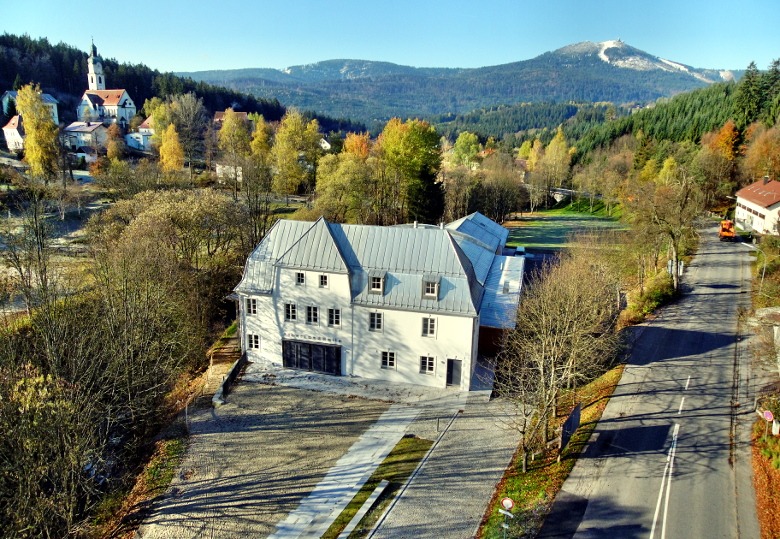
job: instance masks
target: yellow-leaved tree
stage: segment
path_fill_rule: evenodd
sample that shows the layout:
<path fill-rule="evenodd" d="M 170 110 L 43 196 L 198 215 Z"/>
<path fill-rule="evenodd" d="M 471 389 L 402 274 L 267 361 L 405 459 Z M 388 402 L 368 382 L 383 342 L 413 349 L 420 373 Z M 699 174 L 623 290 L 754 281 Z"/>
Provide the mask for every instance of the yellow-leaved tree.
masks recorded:
<path fill-rule="evenodd" d="M 163 170 L 165 173 L 179 171 L 184 167 L 184 154 L 183 149 L 179 141 L 178 135 L 173 124 L 169 124 L 163 135 L 160 150 L 160 162 Z"/>
<path fill-rule="evenodd" d="M 18 91 L 17 105 L 18 111 L 22 116 L 24 129 L 26 134 L 25 143 L 25 160 L 30 167 L 31 176 L 47 182 L 55 177 L 58 152 L 58 128 L 53 122 L 50 109 L 44 102 L 38 85 L 27 84 Z"/>

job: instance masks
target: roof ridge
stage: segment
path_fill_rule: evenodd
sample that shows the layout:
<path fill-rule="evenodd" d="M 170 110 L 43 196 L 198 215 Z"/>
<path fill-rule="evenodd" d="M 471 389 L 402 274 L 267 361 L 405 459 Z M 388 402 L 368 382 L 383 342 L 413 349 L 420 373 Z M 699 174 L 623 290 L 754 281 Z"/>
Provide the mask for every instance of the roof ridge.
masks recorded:
<path fill-rule="evenodd" d="M 304 267 L 294 263 L 290 260 L 291 254 L 307 236 L 319 227 L 323 227 L 327 233 L 327 237 L 329 237 L 336 252 L 337 257 L 341 264 L 341 268 L 337 268 L 349 273 L 349 267 L 339 247 L 337 242 L 330 229 L 327 221 L 324 217 L 320 217 L 301 236 L 283 255 L 278 258 L 274 265 L 278 267 Z"/>

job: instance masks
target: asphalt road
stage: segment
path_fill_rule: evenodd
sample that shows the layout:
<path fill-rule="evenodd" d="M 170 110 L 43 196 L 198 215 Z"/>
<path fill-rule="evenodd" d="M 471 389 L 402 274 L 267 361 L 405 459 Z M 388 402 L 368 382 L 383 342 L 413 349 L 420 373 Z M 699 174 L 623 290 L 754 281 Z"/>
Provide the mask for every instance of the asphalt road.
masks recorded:
<path fill-rule="evenodd" d="M 684 278 L 685 294 L 642 330 L 620 383 L 588 445 L 562 489 L 538 538 L 759 538 L 746 435 L 752 416 L 745 392 L 740 393 L 740 382 L 748 379 L 747 353 L 737 334 L 737 308 L 749 304 L 749 260 L 746 245 L 718 242 L 716 227 L 704 231 L 698 253 Z"/>

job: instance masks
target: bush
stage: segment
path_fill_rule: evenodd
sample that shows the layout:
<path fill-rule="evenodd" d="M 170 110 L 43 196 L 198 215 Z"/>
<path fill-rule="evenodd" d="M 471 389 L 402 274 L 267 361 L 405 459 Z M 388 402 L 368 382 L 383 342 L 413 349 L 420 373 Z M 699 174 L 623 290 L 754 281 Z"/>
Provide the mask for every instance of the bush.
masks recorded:
<path fill-rule="evenodd" d="M 195 186 L 199 188 L 204 188 L 214 186 L 216 182 L 212 175 L 209 171 L 205 171 L 198 175 L 195 179 Z"/>

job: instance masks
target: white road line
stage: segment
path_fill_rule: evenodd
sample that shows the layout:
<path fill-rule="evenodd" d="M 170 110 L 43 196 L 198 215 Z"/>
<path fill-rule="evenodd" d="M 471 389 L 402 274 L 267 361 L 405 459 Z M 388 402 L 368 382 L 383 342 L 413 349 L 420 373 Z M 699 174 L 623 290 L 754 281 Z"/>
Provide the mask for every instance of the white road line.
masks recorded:
<path fill-rule="evenodd" d="M 666 483 L 667 472 L 669 472 L 671 463 L 676 446 L 677 436 L 679 429 L 679 424 L 675 424 L 675 428 L 673 437 L 673 441 L 666 459 L 667 460 L 663 475 L 656 508 L 653 519 L 653 522 L 650 535 L 650 539 L 654 539 L 654 535 L 660 511 L 661 505 L 663 499 L 664 487 Z M 664 512 L 664 521 L 662 533 L 665 533 L 665 521 L 668 508 L 668 494 L 667 497 L 667 505 Z"/>
<path fill-rule="evenodd" d="M 678 415 L 680 415 L 683 408 L 685 397 L 682 397 L 680 404 L 680 406 L 678 410 Z"/>
<path fill-rule="evenodd" d="M 686 384 L 685 389 L 686 390 L 688 390 L 689 385 L 691 377 L 690 376 L 689 374 Z"/>
<path fill-rule="evenodd" d="M 661 539 L 666 539 L 666 530 L 669 501 L 671 485 L 671 481 L 673 476 L 673 467 L 676 450 L 677 438 L 679 428 L 679 424 L 675 425 L 674 439 L 671 450 L 671 459 L 669 465 L 669 472 L 665 503 L 663 522 L 661 537 Z"/>

